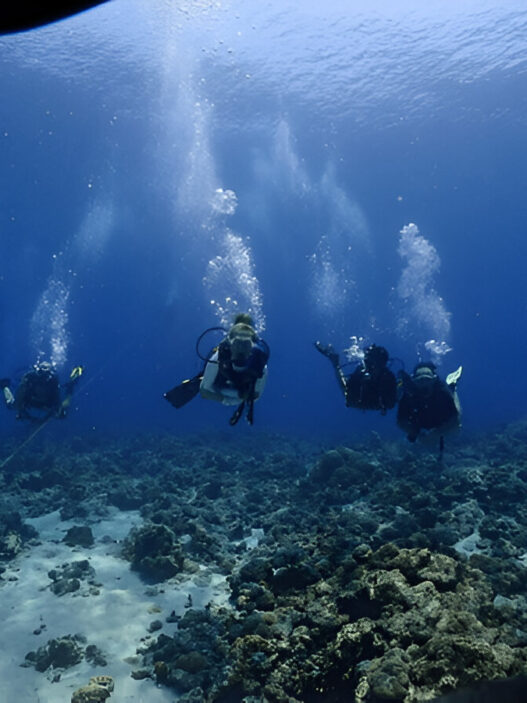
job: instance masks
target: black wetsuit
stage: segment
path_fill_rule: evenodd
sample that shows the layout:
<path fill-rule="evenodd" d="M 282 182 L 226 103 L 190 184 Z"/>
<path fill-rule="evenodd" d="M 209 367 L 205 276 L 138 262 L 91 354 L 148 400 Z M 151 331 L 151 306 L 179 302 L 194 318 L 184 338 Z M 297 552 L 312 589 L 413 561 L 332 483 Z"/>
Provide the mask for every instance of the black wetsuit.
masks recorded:
<path fill-rule="evenodd" d="M 416 386 L 409 376 L 405 381 L 405 389 L 399 403 L 397 413 L 397 424 L 407 433 L 409 440 L 414 441 L 421 430 L 431 430 L 438 429 L 451 423 L 459 416 L 459 412 L 454 401 L 453 395 L 446 383 L 438 378 L 434 382 L 433 387 L 429 393 L 425 393 Z"/>
<path fill-rule="evenodd" d="M 353 407 L 365 410 L 380 410 L 383 412 L 394 407 L 397 399 L 397 384 L 395 376 L 388 368 L 384 368 L 378 373 L 371 373 L 363 366 L 359 366 L 346 380 L 346 385 L 345 394 L 347 407 Z"/>
<path fill-rule="evenodd" d="M 214 385 L 219 389 L 227 387 L 234 387 L 239 394 L 240 398 L 249 398 L 254 391 L 254 387 L 257 380 L 263 376 L 265 366 L 268 360 L 269 354 L 265 343 L 260 340 L 255 343 L 248 360 L 245 364 L 243 370 L 238 371 L 233 368 L 233 364 L 230 343 L 225 340 L 218 345 L 218 373 Z"/>
<path fill-rule="evenodd" d="M 35 370 L 29 372 L 24 375 L 16 391 L 14 405 L 17 411 L 17 416 L 21 419 L 37 419 L 32 417 L 29 411 L 33 409 L 46 412 L 49 416 L 59 411 L 61 403 L 61 394 L 58 376 L 54 371 L 45 371 Z"/>

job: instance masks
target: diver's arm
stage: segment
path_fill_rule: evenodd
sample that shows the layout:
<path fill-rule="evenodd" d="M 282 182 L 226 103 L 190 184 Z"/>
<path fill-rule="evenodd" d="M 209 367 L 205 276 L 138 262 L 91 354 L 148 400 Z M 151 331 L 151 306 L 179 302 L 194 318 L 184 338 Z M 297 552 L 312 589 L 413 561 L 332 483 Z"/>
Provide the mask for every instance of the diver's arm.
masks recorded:
<path fill-rule="evenodd" d="M 339 364 L 334 365 L 335 374 L 339 386 L 344 395 L 346 402 L 348 401 L 347 384 L 347 379 Z"/>
<path fill-rule="evenodd" d="M 239 393 L 234 389 L 222 389 L 221 393 L 213 390 L 200 388 L 201 397 L 222 403 L 223 405 L 230 406 L 239 404 L 241 400 Z"/>
<path fill-rule="evenodd" d="M 224 390 L 220 391 L 216 390 L 215 383 L 219 372 L 218 357 L 217 350 L 211 357 L 205 368 L 200 386 L 200 393 L 201 397 L 230 405 L 239 402 L 239 398 L 238 393 L 234 391 L 228 394 Z"/>
<path fill-rule="evenodd" d="M 453 390 L 444 384 L 441 387 L 442 395 L 438 397 L 442 397 L 443 407 L 442 412 L 443 418 L 437 429 L 441 431 L 441 434 L 445 434 L 457 430 L 461 427 L 461 408 L 457 392 L 455 388 Z"/>
<path fill-rule="evenodd" d="M 254 400 L 258 399 L 262 394 L 265 387 L 268 373 L 267 366 L 265 366 L 261 377 L 256 380 L 254 388 L 253 397 Z"/>
<path fill-rule="evenodd" d="M 217 401 L 222 402 L 224 397 L 220 394 L 201 385 L 200 390 L 200 394 L 203 398 Z"/>
<path fill-rule="evenodd" d="M 335 372 L 339 386 L 347 401 L 347 387 L 346 378 L 339 364 L 339 357 L 331 345 L 324 346 L 320 341 L 315 341 L 314 345 L 317 350 L 330 361 Z"/>
<path fill-rule="evenodd" d="M 452 392 L 452 396 L 456 410 L 457 410 L 459 424 L 461 424 L 461 418 L 462 412 L 458 394 L 456 389 L 454 386 L 454 389 L 450 392 Z"/>
<path fill-rule="evenodd" d="M 64 398 L 58 407 L 55 413 L 56 417 L 63 420 L 66 416 L 72 399 L 72 392 L 69 392 Z"/>
<path fill-rule="evenodd" d="M 65 417 L 69 409 L 73 394 L 74 384 L 70 382 L 65 384 L 64 388 L 66 392 L 62 401 L 59 400 L 58 406 L 56 410 L 56 416 L 61 419 Z"/>
<path fill-rule="evenodd" d="M 221 401 L 221 396 L 214 388 L 214 383 L 216 379 L 219 368 L 217 362 L 218 354 L 216 351 L 206 365 L 200 385 L 200 394 L 203 398 Z"/>

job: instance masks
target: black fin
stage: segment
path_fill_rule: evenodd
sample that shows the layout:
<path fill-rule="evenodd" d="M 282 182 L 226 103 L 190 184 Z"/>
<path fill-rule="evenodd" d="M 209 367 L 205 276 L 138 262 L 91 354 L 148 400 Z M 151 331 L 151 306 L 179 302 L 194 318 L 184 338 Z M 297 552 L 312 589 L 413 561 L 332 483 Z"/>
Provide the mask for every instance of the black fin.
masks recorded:
<path fill-rule="evenodd" d="M 237 408 L 232 416 L 229 421 L 229 424 L 232 426 L 236 425 L 240 418 L 242 414 L 245 407 L 245 400 L 240 403 L 240 404 Z"/>
<path fill-rule="evenodd" d="M 198 394 L 202 378 L 202 374 L 200 374 L 190 379 L 187 379 L 164 394 L 164 396 L 174 407 L 179 408 L 183 406 L 189 402 Z"/>

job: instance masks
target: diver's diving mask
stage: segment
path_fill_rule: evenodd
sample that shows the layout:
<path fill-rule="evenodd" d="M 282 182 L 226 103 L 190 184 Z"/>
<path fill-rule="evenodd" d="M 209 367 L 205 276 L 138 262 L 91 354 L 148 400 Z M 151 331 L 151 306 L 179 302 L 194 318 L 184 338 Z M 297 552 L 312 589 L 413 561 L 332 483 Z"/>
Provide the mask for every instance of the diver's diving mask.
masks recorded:
<path fill-rule="evenodd" d="M 251 337 L 245 336 L 236 336 L 230 341 L 231 359 L 234 370 L 241 370 L 246 367 L 253 348 L 253 342 Z"/>
<path fill-rule="evenodd" d="M 420 367 L 414 372 L 413 379 L 414 384 L 420 389 L 424 391 L 431 390 L 436 380 L 437 376 L 431 368 L 427 367 Z"/>

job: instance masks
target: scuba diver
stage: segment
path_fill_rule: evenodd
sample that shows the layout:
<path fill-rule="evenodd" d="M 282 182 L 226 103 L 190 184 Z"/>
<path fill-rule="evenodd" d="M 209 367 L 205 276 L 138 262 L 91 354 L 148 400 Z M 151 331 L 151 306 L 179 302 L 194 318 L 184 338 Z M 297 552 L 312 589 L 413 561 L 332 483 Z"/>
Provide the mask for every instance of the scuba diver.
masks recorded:
<path fill-rule="evenodd" d="M 339 357 L 331 345 L 323 346 L 318 340 L 315 344 L 316 349 L 329 359 L 335 371 L 339 386 L 343 392 L 347 407 L 352 407 L 364 410 L 380 410 L 382 415 L 395 406 L 397 399 L 397 383 L 394 373 L 388 368 L 389 356 L 387 351 L 384 347 L 373 344 L 364 349 L 364 358 L 350 375 L 346 376 L 339 361 Z"/>
<path fill-rule="evenodd" d="M 0 384 L 7 407 L 16 410 L 16 418 L 39 423 L 45 422 L 53 417 L 61 419 L 66 417 L 74 389 L 83 371 L 82 367 L 78 366 L 73 369 L 67 382 L 61 386 L 57 371 L 51 363 L 43 361 L 35 364 L 22 378 L 14 394 L 10 387 L 10 379 L 1 379 Z"/>
<path fill-rule="evenodd" d="M 251 315 L 244 313 L 240 313 L 235 316 L 233 324 L 222 341 L 212 351 L 206 359 L 201 356 L 198 347 L 202 337 L 210 331 L 219 329 L 225 332 L 224 328 L 210 328 L 199 337 L 196 346 L 198 356 L 206 362 L 202 371 L 192 378 L 184 381 L 163 395 L 176 408 L 182 407 L 199 393 L 204 398 L 217 401 L 225 405 L 234 405 L 238 406 L 230 420 L 230 425 L 235 425 L 247 408 L 247 421 L 253 425 L 254 403 L 261 395 L 264 389 L 267 377 L 267 363 L 270 353 L 267 343 L 257 335 Z"/>
<path fill-rule="evenodd" d="M 457 384 L 462 372 L 461 366 L 455 371 L 448 375 L 445 381 L 440 380 L 436 372 L 436 366 L 431 362 L 420 362 L 415 367 L 411 375 L 403 371 L 399 371 L 399 384 L 402 390 L 397 411 L 397 424 L 405 432 L 410 442 L 415 442 L 419 436 L 439 437 L 440 449 L 440 459 L 443 453 L 445 434 L 461 427 L 461 409 L 457 392 Z"/>

